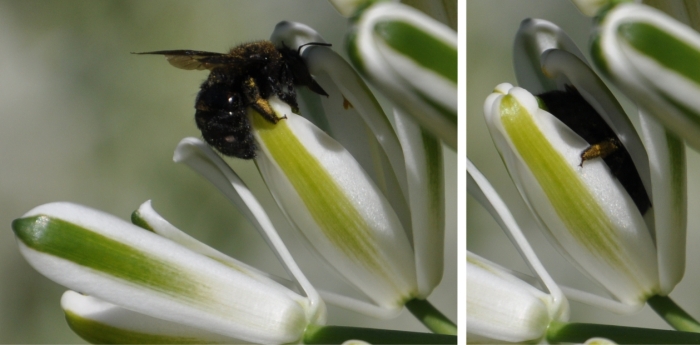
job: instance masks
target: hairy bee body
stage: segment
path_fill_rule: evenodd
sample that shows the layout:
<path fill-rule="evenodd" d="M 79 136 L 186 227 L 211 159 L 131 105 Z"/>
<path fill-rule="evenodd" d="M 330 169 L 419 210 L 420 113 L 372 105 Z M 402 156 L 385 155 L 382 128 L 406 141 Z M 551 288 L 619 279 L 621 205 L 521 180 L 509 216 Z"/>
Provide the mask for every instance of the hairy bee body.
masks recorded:
<path fill-rule="evenodd" d="M 299 54 L 299 50 L 293 50 L 284 46 L 279 48 L 269 41 L 259 41 L 239 45 L 233 48 L 226 54 L 186 50 L 161 51 L 142 53 L 164 55 L 173 66 L 184 69 L 211 70 L 210 75 L 201 85 L 195 103 L 195 121 L 205 141 L 221 153 L 225 155 L 245 159 L 255 158 L 257 149 L 248 117 L 248 109 L 253 109 L 267 120 L 275 124 L 285 116 L 278 117 L 270 106 L 267 100 L 273 95 L 278 97 L 290 106 L 294 112 L 298 112 L 295 85 L 307 86 L 316 93 L 327 96 L 326 92 L 316 83 Z"/>

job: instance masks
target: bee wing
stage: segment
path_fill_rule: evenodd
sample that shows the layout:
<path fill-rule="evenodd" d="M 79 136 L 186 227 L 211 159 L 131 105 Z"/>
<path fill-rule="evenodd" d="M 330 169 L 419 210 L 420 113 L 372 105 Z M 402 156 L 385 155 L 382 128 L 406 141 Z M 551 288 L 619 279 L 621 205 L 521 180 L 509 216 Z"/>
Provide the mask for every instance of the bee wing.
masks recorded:
<path fill-rule="evenodd" d="M 206 69 L 210 70 L 218 66 L 224 65 L 230 60 L 230 56 L 225 54 L 219 53 L 188 50 L 168 50 L 164 51 L 159 51 L 135 53 L 134 54 L 164 55 L 169 63 L 175 67 L 187 70 L 202 70 Z"/>

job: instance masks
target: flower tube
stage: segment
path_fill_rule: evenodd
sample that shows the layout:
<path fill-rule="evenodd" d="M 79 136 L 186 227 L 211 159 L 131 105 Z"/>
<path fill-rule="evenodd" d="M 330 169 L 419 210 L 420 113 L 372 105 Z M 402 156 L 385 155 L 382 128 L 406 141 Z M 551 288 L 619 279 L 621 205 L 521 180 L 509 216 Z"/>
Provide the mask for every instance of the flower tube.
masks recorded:
<path fill-rule="evenodd" d="M 174 337 L 188 337 L 187 328 L 200 329 L 202 334 L 212 333 L 222 335 L 218 338 L 204 338 L 208 341 L 221 341 L 222 337 L 260 343 L 285 343 L 298 341 L 309 324 L 323 319 L 323 314 L 318 307 L 312 307 L 306 298 L 241 264 L 233 268 L 231 262 L 226 264 L 186 248 L 179 244 L 107 214 L 86 207 L 68 203 L 53 203 L 37 207 L 13 222 L 13 229 L 18 239 L 20 250 L 30 264 L 47 277 L 73 290 L 143 315 L 143 319 L 154 318 L 188 326 Z M 70 320 L 83 320 L 73 297 L 69 294 L 64 304 Z M 110 327 L 128 331 L 115 320 Z"/>

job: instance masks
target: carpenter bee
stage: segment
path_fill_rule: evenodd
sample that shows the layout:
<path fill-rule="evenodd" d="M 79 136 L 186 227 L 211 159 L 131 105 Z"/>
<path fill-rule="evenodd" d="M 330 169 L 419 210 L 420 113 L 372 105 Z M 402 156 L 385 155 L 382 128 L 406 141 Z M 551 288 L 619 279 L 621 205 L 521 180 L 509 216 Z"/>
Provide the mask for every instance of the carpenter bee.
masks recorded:
<path fill-rule="evenodd" d="M 567 85 L 564 91 L 558 90 L 546 92 L 537 96 L 546 105 L 546 110 L 557 118 L 588 142 L 590 146 L 581 153 L 581 167 L 587 159 L 602 158 L 610 170 L 612 175 L 617 178 L 631 197 L 641 214 L 644 215 L 651 206 L 651 201 L 630 155 L 615 133 L 601 116 L 580 94 L 575 88 Z"/>
<path fill-rule="evenodd" d="M 305 86 L 319 95 L 329 96 L 312 77 L 300 55 L 301 48 L 307 45 L 331 46 L 325 43 L 309 43 L 301 46 L 296 50 L 291 49 L 282 44 L 281 48 L 275 46 L 272 42 L 264 40 L 239 45 L 233 48 L 227 53 L 218 53 L 188 50 L 173 50 L 136 53 L 143 54 L 164 55 L 171 65 L 186 70 L 210 70 L 211 72 L 201 86 L 195 102 L 195 120 L 206 142 L 224 155 L 245 159 L 255 158 L 257 148 L 251 130 L 246 110 L 250 107 L 271 123 L 276 123 L 287 116 L 278 117 L 266 99 L 275 95 L 290 106 L 293 112 L 298 113 L 295 86 Z"/>

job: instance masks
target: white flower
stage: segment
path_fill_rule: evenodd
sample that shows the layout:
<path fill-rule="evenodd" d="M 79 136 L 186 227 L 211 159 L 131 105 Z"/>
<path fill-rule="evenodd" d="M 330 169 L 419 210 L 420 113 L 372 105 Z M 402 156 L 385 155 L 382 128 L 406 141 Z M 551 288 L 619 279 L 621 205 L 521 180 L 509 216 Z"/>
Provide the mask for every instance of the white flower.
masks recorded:
<path fill-rule="evenodd" d="M 288 118 L 273 125 L 251 111 L 250 116 L 253 132 L 259 147 L 256 163 L 268 187 L 285 214 L 324 259 L 382 308 L 394 314 L 412 299 L 425 299 L 441 280 L 443 268 L 444 192 L 442 153 L 440 142 L 398 111 L 394 114 L 395 130 L 364 82 L 343 59 L 329 48 L 321 46 L 307 46 L 301 53 L 309 68 L 329 98 L 301 93 L 305 103 L 314 110 L 310 116 L 334 135 L 329 135 L 304 118 L 292 113 L 288 105 L 274 98 L 268 99 L 275 112 Z M 281 22 L 271 37 L 271 42 L 293 48 L 312 42 L 324 42 L 323 38 L 309 27 L 297 23 Z"/>
<path fill-rule="evenodd" d="M 355 67 L 375 86 L 400 109 L 411 116 L 430 132 L 451 147 L 456 149 L 457 139 L 457 36 L 455 31 L 417 10 L 402 4 L 384 2 L 373 5 L 364 11 L 356 21 L 349 38 L 349 57 Z"/>
<path fill-rule="evenodd" d="M 468 341 L 477 343 L 484 342 L 494 343 L 499 341 L 520 342 L 537 340 L 543 337 L 551 321 L 552 310 L 556 305 L 552 297 L 518 278 L 499 266 L 470 252 L 467 252 L 467 315 Z"/>
<path fill-rule="evenodd" d="M 572 262 L 600 283 L 620 301 L 630 305 L 642 305 L 651 295 L 667 295 L 682 277 L 684 262 L 683 253 L 686 216 L 682 210 L 685 204 L 684 174 L 677 171 L 684 169 L 684 157 L 682 147 L 649 118 L 643 118 L 644 145 L 620 107 L 601 81 L 580 58 L 581 54 L 560 29 L 550 23 L 537 20 L 526 20 L 516 40 L 516 59 L 527 55 L 530 62 L 539 62 L 541 69 L 518 73 L 520 83 L 539 92 L 565 89 L 566 85 L 575 88 L 582 99 L 590 105 L 612 129 L 629 153 L 626 164 L 639 174 L 637 186 L 629 189 L 630 182 L 621 183 L 625 176 L 605 165 L 601 159 L 584 159 L 582 152 L 598 142 L 588 142 L 548 111 L 552 104 L 544 101 L 546 93 L 538 99 L 524 89 L 505 84 L 500 84 L 484 104 L 484 112 L 495 143 L 519 191 L 553 241 Z M 529 50 L 519 49 L 517 42 L 540 42 Z M 516 64 L 516 68 L 536 67 L 534 63 Z M 547 40 L 542 37 L 558 37 Z"/>
<path fill-rule="evenodd" d="M 253 268 L 227 257 L 183 234 L 162 219 L 146 203 L 139 211 L 141 222 L 156 232 L 164 231 L 167 236 L 150 232 L 108 214 L 72 203 L 52 203 L 37 207 L 12 223 L 22 254 L 35 269 L 54 281 L 89 297 L 69 292 L 65 294 L 62 303 L 70 325 L 81 335 L 86 334 L 87 340 L 122 342 L 135 334 L 136 339 L 153 341 L 228 342 L 239 340 L 261 343 L 286 343 L 298 341 L 309 323 L 324 323 L 325 309 L 320 301 L 300 295 Z M 94 331 L 107 328 L 113 331 L 102 334 Z"/>
<path fill-rule="evenodd" d="M 658 10 L 641 4 L 622 4 L 607 12 L 600 20 L 592 40 L 592 53 L 593 61 L 602 72 L 608 77 L 628 96 L 636 101 L 658 121 L 698 151 L 700 147 L 700 68 L 696 62 L 700 56 L 700 33 Z"/>

